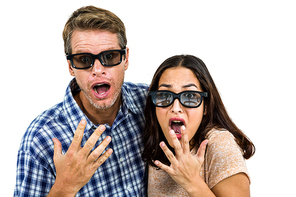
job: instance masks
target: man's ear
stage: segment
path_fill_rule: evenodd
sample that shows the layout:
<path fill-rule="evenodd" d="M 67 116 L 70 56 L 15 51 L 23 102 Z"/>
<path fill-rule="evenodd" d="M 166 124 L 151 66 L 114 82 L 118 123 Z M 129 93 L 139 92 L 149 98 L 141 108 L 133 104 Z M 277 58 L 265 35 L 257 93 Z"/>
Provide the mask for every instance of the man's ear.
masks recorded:
<path fill-rule="evenodd" d="M 68 66 L 69 71 L 70 75 L 75 77 L 75 75 L 72 65 L 71 67 L 71 63 L 70 60 L 67 60 Z"/>
<path fill-rule="evenodd" d="M 124 66 L 126 71 L 128 69 L 129 63 L 129 49 L 130 48 L 126 47 L 125 61 L 125 65 Z"/>

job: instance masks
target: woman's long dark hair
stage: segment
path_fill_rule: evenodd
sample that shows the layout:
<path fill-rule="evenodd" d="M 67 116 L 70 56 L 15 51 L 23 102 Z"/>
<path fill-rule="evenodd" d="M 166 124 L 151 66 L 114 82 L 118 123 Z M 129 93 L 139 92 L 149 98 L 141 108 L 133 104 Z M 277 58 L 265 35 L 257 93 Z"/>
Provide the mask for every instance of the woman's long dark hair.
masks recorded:
<path fill-rule="evenodd" d="M 205 140 L 207 133 L 212 129 L 226 129 L 233 134 L 237 143 L 243 151 L 243 156 L 246 160 L 252 157 L 255 152 L 255 146 L 248 138 L 232 121 L 227 112 L 212 78 L 206 66 L 202 60 L 194 56 L 188 55 L 179 55 L 168 58 L 161 64 L 154 75 L 150 86 L 149 91 L 157 90 L 160 77 L 166 69 L 177 67 L 183 67 L 191 70 L 200 82 L 202 90 L 208 93 L 208 97 L 204 99 L 204 105 L 206 112 L 196 133 L 193 138 L 194 146 L 199 147 L 202 141 Z M 175 152 L 169 145 L 162 131 L 157 119 L 155 107 L 152 102 L 151 98 L 147 97 L 145 112 L 145 120 L 146 118 L 144 133 L 144 145 L 145 147 L 142 156 L 143 160 L 150 165 L 155 166 L 153 162 L 154 160 L 158 160 L 166 164 L 170 163 L 159 146 L 160 141 L 164 141 L 173 152 Z"/>

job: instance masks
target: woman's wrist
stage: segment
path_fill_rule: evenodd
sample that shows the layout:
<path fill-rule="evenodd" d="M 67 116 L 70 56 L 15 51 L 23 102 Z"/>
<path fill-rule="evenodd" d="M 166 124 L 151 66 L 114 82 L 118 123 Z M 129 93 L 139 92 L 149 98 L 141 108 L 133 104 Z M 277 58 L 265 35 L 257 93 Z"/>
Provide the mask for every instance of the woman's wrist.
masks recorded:
<path fill-rule="evenodd" d="M 185 189 L 188 193 L 190 197 L 214 197 L 215 195 L 213 193 L 201 177 L 199 176 L 195 183 L 193 183 Z"/>

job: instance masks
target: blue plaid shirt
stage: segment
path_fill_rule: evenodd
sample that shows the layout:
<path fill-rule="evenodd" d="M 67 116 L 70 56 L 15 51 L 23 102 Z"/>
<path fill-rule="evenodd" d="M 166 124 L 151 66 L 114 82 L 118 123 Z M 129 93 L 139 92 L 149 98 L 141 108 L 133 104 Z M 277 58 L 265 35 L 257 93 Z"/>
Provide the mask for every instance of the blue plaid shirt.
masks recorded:
<path fill-rule="evenodd" d="M 113 154 L 100 166 L 87 184 L 78 192 L 76 196 L 145 196 L 146 190 L 146 184 L 145 165 L 141 158 L 141 153 L 143 149 L 142 136 L 142 132 L 144 125 L 144 117 L 143 113 L 146 99 L 148 86 L 143 84 L 124 83 L 122 87 L 122 104 L 115 120 L 112 126 L 105 124 L 106 128 L 95 146 L 96 148 L 107 135 L 113 137 L 108 147 L 113 149 Z M 40 115 L 32 122 L 23 137 L 20 146 L 18 153 L 16 183 L 14 196 L 47 196 L 55 181 L 56 176 L 56 172 L 53 160 L 54 148 L 52 139 L 56 138 L 60 140 L 64 154 L 68 150 L 79 122 L 83 119 L 87 120 L 87 124 L 82 141 L 83 147 L 87 140 L 98 126 L 92 123 L 79 107 L 72 97 L 80 91 L 75 79 L 73 79 L 66 90 L 66 94 L 63 101 Z"/>

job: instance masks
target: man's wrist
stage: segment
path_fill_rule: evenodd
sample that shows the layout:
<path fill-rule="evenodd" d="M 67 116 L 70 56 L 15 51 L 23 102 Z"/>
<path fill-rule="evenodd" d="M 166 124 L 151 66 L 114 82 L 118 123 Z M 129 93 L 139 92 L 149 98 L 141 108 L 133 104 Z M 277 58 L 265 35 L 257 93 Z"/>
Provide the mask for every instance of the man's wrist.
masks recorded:
<path fill-rule="evenodd" d="M 49 197 L 75 197 L 76 193 L 71 192 L 67 190 L 67 188 L 61 185 L 60 185 L 56 182 L 55 182 L 48 195 L 46 196 Z"/>

